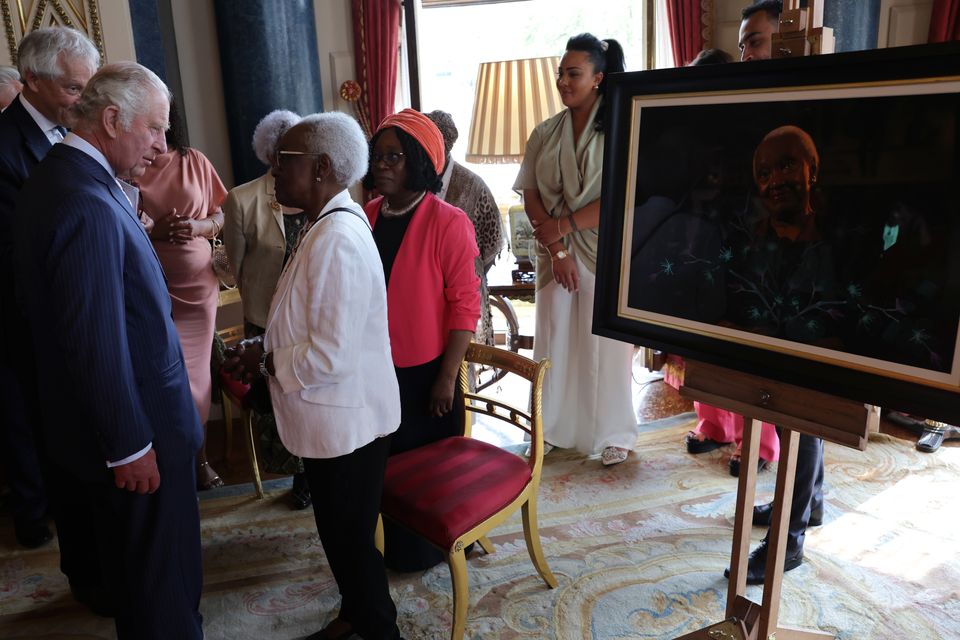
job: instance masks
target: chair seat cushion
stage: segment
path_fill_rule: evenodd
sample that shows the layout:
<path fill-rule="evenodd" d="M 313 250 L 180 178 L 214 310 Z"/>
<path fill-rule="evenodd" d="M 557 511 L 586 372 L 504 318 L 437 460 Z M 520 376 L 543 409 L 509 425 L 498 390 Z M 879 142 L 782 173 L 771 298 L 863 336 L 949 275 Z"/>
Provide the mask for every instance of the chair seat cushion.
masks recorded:
<path fill-rule="evenodd" d="M 466 437 L 451 437 L 388 458 L 381 508 L 384 514 L 441 547 L 448 548 L 463 534 L 513 501 L 531 480 L 531 470 L 524 459 L 490 444 Z"/>
<path fill-rule="evenodd" d="M 232 400 L 241 407 L 245 409 L 248 408 L 246 404 L 248 394 L 252 385 L 234 379 L 231 375 L 220 369 L 219 372 L 219 382 L 230 398 Z"/>

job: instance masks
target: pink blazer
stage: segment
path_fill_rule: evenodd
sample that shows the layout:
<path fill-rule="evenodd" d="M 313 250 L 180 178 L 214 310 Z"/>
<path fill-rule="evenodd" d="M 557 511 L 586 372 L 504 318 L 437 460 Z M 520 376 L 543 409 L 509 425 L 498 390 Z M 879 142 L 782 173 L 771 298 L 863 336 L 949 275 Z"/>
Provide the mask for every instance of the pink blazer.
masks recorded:
<path fill-rule="evenodd" d="M 414 212 L 393 265 L 387 289 L 388 325 L 394 364 L 398 367 L 412 367 L 431 361 L 444 353 L 450 330 L 463 330 L 475 332 L 480 315 L 480 282 L 475 270 L 475 260 L 479 253 L 472 223 L 463 211 L 442 201 L 429 192 Z M 382 200 L 379 196 L 367 203 L 364 208 L 372 227 L 376 225 Z"/>

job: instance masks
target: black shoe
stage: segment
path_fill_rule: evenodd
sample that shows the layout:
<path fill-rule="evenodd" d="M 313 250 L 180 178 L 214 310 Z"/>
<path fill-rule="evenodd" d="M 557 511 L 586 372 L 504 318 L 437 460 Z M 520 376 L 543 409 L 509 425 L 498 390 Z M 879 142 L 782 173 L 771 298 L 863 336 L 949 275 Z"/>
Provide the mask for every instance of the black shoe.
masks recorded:
<path fill-rule="evenodd" d="M 81 587 L 71 584 L 70 589 L 74 599 L 79 603 L 83 605 L 96 615 L 107 618 L 116 618 L 117 608 L 106 590 L 100 587 Z"/>
<path fill-rule="evenodd" d="M 702 440 L 698 438 L 696 433 L 692 431 L 687 433 L 684 440 L 688 453 L 696 455 L 708 452 L 715 450 L 729 443 L 724 443 L 705 437 Z"/>
<path fill-rule="evenodd" d="M 308 483 L 304 474 L 298 473 L 293 475 L 293 485 L 291 491 L 292 508 L 295 510 L 304 510 L 312 504 L 312 499 Z"/>
<path fill-rule="evenodd" d="M 750 554 L 747 567 L 747 574 L 746 585 L 759 585 L 764 583 L 767 557 L 767 541 L 765 538 L 756 549 Z M 802 547 L 792 552 L 788 548 L 784 563 L 784 572 L 790 571 L 802 565 L 803 555 Z M 729 579 L 730 572 L 729 568 L 724 570 L 724 577 Z"/>
<path fill-rule="evenodd" d="M 15 521 L 15 534 L 17 542 L 22 546 L 29 549 L 39 548 L 52 540 L 53 534 L 43 520 L 29 520 L 27 521 Z"/>
<path fill-rule="evenodd" d="M 756 526 L 770 526 L 772 520 L 773 502 L 761 505 L 757 505 L 753 507 L 752 523 Z M 821 526 L 823 522 L 823 508 L 821 504 L 820 508 L 812 511 L 808 522 L 808 526 L 813 527 Z"/>
<path fill-rule="evenodd" d="M 741 459 L 738 457 L 731 457 L 728 463 L 729 471 L 730 475 L 734 477 L 739 477 Z M 758 458 L 757 472 L 763 471 L 767 467 L 768 463 L 764 458 Z"/>

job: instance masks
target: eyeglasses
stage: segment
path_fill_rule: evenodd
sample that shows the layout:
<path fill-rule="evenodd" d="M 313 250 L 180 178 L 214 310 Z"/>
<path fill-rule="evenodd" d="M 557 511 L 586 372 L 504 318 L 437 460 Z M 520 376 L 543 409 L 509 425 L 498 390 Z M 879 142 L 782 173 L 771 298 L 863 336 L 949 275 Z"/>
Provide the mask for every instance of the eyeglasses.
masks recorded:
<path fill-rule="evenodd" d="M 401 160 L 405 154 L 401 152 L 389 152 L 382 154 L 374 152 L 370 155 L 371 166 L 383 162 L 388 167 L 395 167 Z"/>
<path fill-rule="evenodd" d="M 280 150 L 276 152 L 276 159 L 277 165 L 282 167 L 285 163 L 285 158 L 288 158 L 292 156 L 320 156 L 326 154 L 307 152 L 288 150 Z"/>

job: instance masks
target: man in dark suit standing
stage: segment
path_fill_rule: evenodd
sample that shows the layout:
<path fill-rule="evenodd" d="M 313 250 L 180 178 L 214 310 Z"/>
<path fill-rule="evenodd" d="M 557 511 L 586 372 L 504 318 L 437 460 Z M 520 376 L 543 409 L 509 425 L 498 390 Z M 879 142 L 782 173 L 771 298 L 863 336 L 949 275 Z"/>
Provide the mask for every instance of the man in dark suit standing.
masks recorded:
<path fill-rule="evenodd" d="M 195 493 L 195 457 L 204 436 L 192 397 L 162 269 L 134 208 L 136 191 L 115 176 L 139 177 L 156 156 L 166 151 L 164 132 L 168 126 L 169 92 L 157 75 L 132 61 L 104 66 L 91 78 L 75 108 L 77 120 L 73 131 L 47 154 L 24 185 L 17 202 L 17 276 L 34 330 L 43 415 L 43 433 L 51 464 L 76 487 L 74 491 L 88 506 L 97 538 L 97 556 L 117 610 L 116 625 L 119 639 L 202 639 L 199 604 L 202 581 L 198 504 Z"/>
<path fill-rule="evenodd" d="M 0 435 L 11 491 L 16 538 L 21 545 L 30 548 L 44 545 L 52 536 L 46 523 L 47 495 L 41 471 L 43 457 L 38 454 L 36 441 L 38 428 L 34 358 L 30 345 L 29 330 L 14 294 L 13 250 L 14 244 L 14 205 L 17 194 L 33 168 L 62 137 L 71 123 L 69 109 L 79 98 L 84 86 L 99 64 L 99 55 L 91 42 L 78 31 L 61 26 L 32 31 L 22 40 L 18 50 L 18 59 L 23 85 L 20 93 L 0 116 L 0 327 L 10 346 L 0 358 Z M 71 547 L 70 526 L 62 525 L 61 544 L 68 556 Z M 68 575 L 83 573 L 66 559 L 63 568 Z"/>
<path fill-rule="evenodd" d="M 819 526 L 823 520 L 824 445 L 822 439 L 801 433 L 798 440 L 795 478 L 789 522 L 786 554 L 784 562 L 784 571 L 789 571 L 800 566 L 803 559 L 803 548 L 807 526 Z M 740 61 L 767 60 L 772 57 L 772 35 L 779 30 L 779 18 L 782 8 L 781 0 L 761 0 L 743 9 L 739 38 Z M 767 555 L 767 535 L 749 557 L 747 576 L 747 584 L 754 585 L 764 583 Z M 768 527 L 771 525 L 773 504 L 755 505 L 753 512 L 753 525 Z"/>

